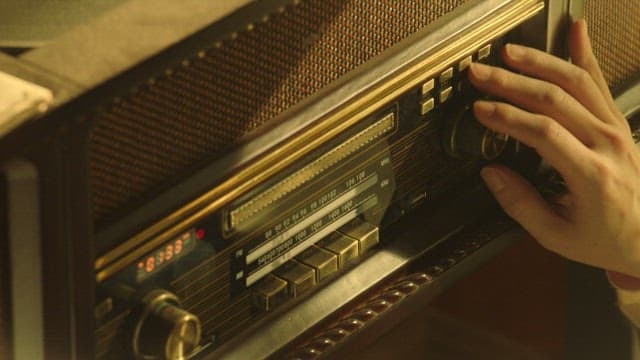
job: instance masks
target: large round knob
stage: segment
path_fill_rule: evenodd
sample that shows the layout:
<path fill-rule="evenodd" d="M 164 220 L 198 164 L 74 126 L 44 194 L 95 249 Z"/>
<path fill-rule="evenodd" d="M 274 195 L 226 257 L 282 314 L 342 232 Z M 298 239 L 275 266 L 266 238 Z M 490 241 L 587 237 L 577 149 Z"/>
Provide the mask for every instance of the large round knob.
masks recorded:
<path fill-rule="evenodd" d="M 201 325 L 199 319 L 194 315 L 182 309 L 178 298 L 173 294 L 164 290 L 157 289 L 149 292 L 142 298 L 143 310 L 135 326 L 133 336 L 133 349 L 134 355 L 137 359 L 152 360 L 184 360 L 195 351 L 200 341 L 201 333 Z"/>
<path fill-rule="evenodd" d="M 453 157 L 461 159 L 471 159 L 482 158 L 488 160 L 492 160 L 499 156 L 505 149 L 509 138 L 508 135 L 496 132 L 480 124 L 475 117 L 471 108 L 465 107 L 451 118 L 444 119 L 445 122 L 442 135 L 443 146 L 446 152 Z"/>

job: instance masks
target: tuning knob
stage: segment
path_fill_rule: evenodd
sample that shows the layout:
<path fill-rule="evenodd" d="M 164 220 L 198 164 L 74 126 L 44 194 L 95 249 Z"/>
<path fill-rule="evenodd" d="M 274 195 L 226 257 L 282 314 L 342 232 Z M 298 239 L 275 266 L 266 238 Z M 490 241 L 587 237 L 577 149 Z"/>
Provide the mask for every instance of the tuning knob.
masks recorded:
<path fill-rule="evenodd" d="M 177 296 L 165 290 L 156 289 L 148 292 L 142 298 L 143 309 L 134 329 L 132 343 L 132 349 L 136 359 L 153 360 L 184 360 L 195 351 L 200 341 L 201 333 L 201 325 L 199 319 L 194 315 L 182 309 Z"/>
<path fill-rule="evenodd" d="M 482 158 L 486 160 L 492 160 L 498 157 L 505 149 L 509 138 L 508 135 L 496 132 L 480 124 L 475 117 L 470 107 L 465 107 L 452 118 L 445 120 L 442 136 L 443 147 L 450 156 L 461 159 L 473 159 Z"/>

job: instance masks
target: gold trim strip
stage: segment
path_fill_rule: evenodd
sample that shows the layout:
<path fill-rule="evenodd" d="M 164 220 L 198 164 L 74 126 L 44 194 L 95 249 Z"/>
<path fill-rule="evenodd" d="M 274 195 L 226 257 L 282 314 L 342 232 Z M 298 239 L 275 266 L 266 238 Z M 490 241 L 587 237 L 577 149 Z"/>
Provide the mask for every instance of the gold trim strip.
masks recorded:
<path fill-rule="evenodd" d="M 427 80 L 451 65 L 449 61 L 470 53 L 478 47 L 498 37 L 536 14 L 544 8 L 544 2 L 537 0 L 529 0 L 518 3 L 498 14 L 493 18 L 471 30 L 459 40 L 445 46 L 397 75 L 394 80 L 387 81 L 333 113 L 303 134 L 294 138 L 288 143 L 265 155 L 262 159 L 242 170 L 217 187 L 126 241 L 95 261 L 96 281 L 101 282 L 176 234 L 192 226 L 201 219 L 275 174 L 368 116 L 381 109 L 396 97 Z M 149 239 L 173 224 L 171 228 L 149 240 Z"/>

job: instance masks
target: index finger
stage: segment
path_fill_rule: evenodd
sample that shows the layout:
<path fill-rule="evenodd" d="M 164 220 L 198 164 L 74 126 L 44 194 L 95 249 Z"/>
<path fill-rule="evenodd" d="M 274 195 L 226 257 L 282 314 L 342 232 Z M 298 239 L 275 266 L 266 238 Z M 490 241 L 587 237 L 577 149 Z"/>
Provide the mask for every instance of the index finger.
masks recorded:
<path fill-rule="evenodd" d="M 563 126 L 547 116 L 531 113 L 506 103 L 491 101 L 475 101 L 474 106 L 474 112 L 479 122 L 495 131 L 507 134 L 536 150 L 540 156 L 546 160 L 560 173 L 571 189 L 579 188 L 580 180 L 590 173 L 589 168 L 590 162 L 585 160 L 592 156 L 590 150 Z"/>
<path fill-rule="evenodd" d="M 585 108 L 602 121 L 609 123 L 615 123 L 619 121 L 617 114 L 611 111 L 610 103 L 607 97 L 603 96 L 601 87 L 596 81 L 591 73 L 587 70 L 554 56 L 536 49 L 512 44 L 507 44 L 504 48 L 503 56 L 506 63 L 511 67 L 542 80 L 558 85 L 581 104 Z"/>

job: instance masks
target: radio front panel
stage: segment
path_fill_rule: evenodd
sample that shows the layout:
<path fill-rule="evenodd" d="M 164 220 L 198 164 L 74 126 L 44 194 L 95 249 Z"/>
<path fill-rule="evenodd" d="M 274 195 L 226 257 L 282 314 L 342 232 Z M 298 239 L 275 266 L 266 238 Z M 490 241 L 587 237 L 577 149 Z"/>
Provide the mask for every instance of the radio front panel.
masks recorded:
<path fill-rule="evenodd" d="M 351 93 L 328 109 L 321 106 L 330 95 L 320 94 L 282 116 L 281 126 L 307 121 L 304 126 L 234 172 L 211 185 L 211 189 L 147 229 L 117 241 L 115 246 L 98 254 L 96 262 L 96 351 L 98 359 L 177 359 L 184 355 L 197 357 L 211 352 L 256 324 L 290 309 L 394 240 L 384 236 L 384 228 L 399 222 L 417 206 L 434 204 L 463 186 L 479 183 L 478 169 L 489 161 L 524 162 L 530 154 L 512 139 L 484 128 L 470 116 L 473 101 L 484 96 L 470 86 L 465 74 L 472 61 L 501 65 L 500 53 L 505 42 L 521 40 L 521 25 L 542 11 L 544 4 L 538 1 L 505 1 L 476 19 L 470 6 L 448 22 L 465 26 L 442 37 L 431 27 L 402 43 L 400 48 L 414 49 L 432 32 L 440 37 L 421 53 L 404 54 L 396 48 L 364 65 L 364 70 L 337 84 L 335 94 Z M 364 73 L 383 73 L 365 86 L 355 88 Z M 320 111 L 308 117 L 304 106 Z M 281 132 L 280 124 L 264 132 Z"/>

